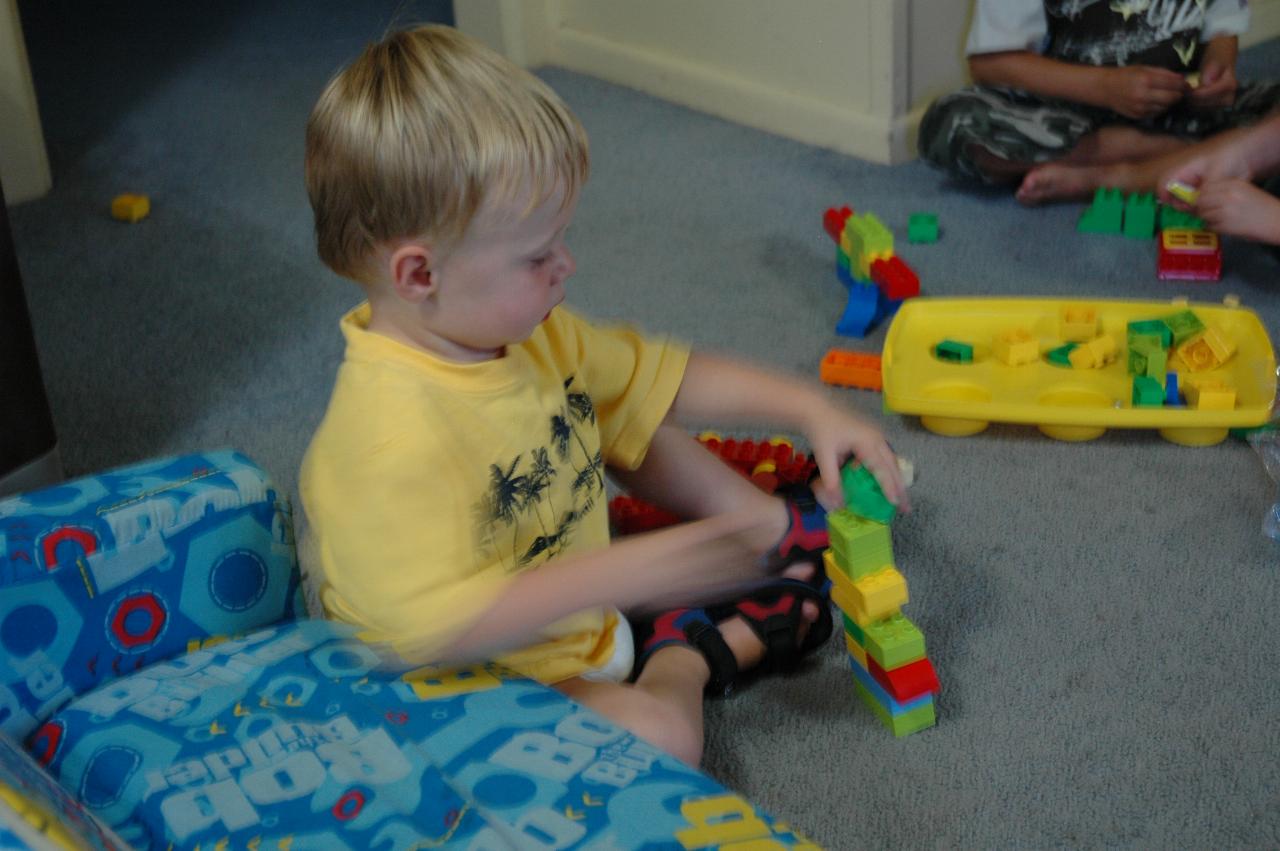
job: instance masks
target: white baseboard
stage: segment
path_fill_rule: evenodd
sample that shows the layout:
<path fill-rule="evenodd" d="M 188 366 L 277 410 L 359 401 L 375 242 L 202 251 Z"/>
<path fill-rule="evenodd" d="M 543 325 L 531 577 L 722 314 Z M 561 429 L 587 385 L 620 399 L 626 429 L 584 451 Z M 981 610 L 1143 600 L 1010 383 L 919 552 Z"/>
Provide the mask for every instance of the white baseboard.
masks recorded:
<path fill-rule="evenodd" d="M 907 117 L 879 117 L 811 97 L 769 87 L 758 82 L 645 49 L 641 49 L 577 31 L 562 29 L 555 34 L 549 61 L 568 69 L 642 90 L 646 93 L 742 124 L 886 165 L 909 159 Z"/>

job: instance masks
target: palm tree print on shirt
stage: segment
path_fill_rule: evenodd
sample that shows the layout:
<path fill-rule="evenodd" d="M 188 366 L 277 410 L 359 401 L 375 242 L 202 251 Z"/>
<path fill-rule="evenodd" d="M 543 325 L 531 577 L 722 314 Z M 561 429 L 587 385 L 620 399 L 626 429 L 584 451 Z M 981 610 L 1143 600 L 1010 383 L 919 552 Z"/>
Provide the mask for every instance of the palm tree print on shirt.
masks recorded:
<path fill-rule="evenodd" d="M 508 573 L 560 554 L 570 542 L 577 523 L 593 509 L 604 490 L 603 461 L 595 430 L 596 416 L 593 402 L 587 393 L 571 389 L 575 375 L 564 380 L 565 399 L 559 411 L 550 416 L 547 445 L 533 446 L 509 460 L 489 464 L 489 488 L 475 506 L 478 536 L 495 551 Z M 556 481 L 563 472 L 568 481 L 568 505 L 556 506 L 557 495 L 563 500 L 565 489 L 563 483 L 557 490 Z M 531 524 L 536 524 L 537 533 L 531 536 Z"/>

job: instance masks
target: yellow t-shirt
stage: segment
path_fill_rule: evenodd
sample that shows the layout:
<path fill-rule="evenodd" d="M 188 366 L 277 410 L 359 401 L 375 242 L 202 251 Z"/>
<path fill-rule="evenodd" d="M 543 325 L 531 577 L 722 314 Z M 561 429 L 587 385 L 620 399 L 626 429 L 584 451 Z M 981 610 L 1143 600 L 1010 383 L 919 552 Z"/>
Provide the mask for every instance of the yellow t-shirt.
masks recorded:
<path fill-rule="evenodd" d="M 522 344 L 508 347 L 504 357 L 471 365 L 447 361 L 367 330 L 370 313 L 365 303 L 341 319 L 347 346 L 327 411 L 303 460 L 300 479 L 308 579 L 328 616 L 357 625 L 421 660 L 456 641 L 496 600 L 515 575 L 561 555 L 605 546 L 609 541 L 603 465 L 633 469 L 641 463 L 654 433 L 676 397 L 688 358 L 688 348 L 670 341 L 646 339 L 626 328 L 597 328 L 561 306 Z M 602 666 L 613 653 L 614 611 L 592 608 L 547 625 L 529 646 L 503 654 L 497 661 L 543 682 L 556 682 Z"/>

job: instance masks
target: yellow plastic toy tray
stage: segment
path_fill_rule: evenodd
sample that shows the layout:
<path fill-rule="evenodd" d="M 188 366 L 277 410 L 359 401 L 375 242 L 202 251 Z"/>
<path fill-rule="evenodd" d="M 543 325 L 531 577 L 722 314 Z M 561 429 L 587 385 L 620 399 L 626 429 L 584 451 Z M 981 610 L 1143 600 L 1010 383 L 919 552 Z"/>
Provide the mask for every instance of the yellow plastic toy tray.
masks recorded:
<path fill-rule="evenodd" d="M 926 428 L 952 437 L 980 433 L 991 421 L 1035 424 L 1047 435 L 1062 440 L 1083 441 L 1098 437 L 1108 428 L 1156 428 L 1169 441 L 1185 445 L 1213 445 L 1226 437 L 1229 428 L 1257 426 L 1267 422 L 1276 393 L 1276 363 L 1271 341 L 1256 313 L 1241 307 L 1202 303 L 1040 299 L 941 299 L 921 297 L 905 301 L 890 326 L 882 356 L 885 406 L 893 412 L 918 415 Z M 1207 326 L 1216 328 L 1236 343 L 1235 355 L 1216 369 L 1191 373 L 1178 356 L 1170 353 L 1168 367 L 1184 382 L 1192 377 L 1221 379 L 1236 388 L 1236 403 L 1231 410 L 1205 410 L 1188 407 L 1133 406 L 1133 378 L 1128 372 L 1127 323 L 1160 318 L 1188 308 Z M 1120 350 L 1116 360 L 1101 369 L 1077 369 L 1049 363 L 1046 353 L 1066 343 L 1061 320 L 1065 308 L 1096 310 L 1100 333 L 1111 336 Z M 1032 362 L 1012 367 L 994 355 L 992 342 L 1006 333 L 1025 329 L 1037 343 L 1040 356 Z M 972 345 L 972 362 L 958 363 L 937 359 L 935 346 L 946 339 Z"/>

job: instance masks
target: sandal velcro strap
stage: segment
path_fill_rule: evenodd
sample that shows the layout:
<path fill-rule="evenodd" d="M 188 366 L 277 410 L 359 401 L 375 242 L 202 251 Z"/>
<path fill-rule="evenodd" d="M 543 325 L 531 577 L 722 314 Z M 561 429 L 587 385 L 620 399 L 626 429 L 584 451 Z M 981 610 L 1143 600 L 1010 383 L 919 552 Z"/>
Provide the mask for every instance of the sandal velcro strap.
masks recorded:
<path fill-rule="evenodd" d="M 709 671 L 709 679 L 704 691 L 707 696 L 722 697 L 731 693 L 738 674 L 737 661 L 718 629 L 709 618 L 705 609 L 678 609 L 667 613 L 647 623 L 641 634 L 647 633 L 640 642 L 641 650 L 632 679 L 638 678 L 649 658 L 660 649 L 673 645 L 684 645 L 696 650 L 705 658 Z"/>
<path fill-rule="evenodd" d="M 686 629 L 690 644 L 702 653 L 707 662 L 710 672 L 710 677 L 704 689 L 705 694 L 712 697 L 726 697 L 732 692 L 738 672 L 738 664 L 718 628 L 708 623 L 698 622 L 689 625 Z"/>

